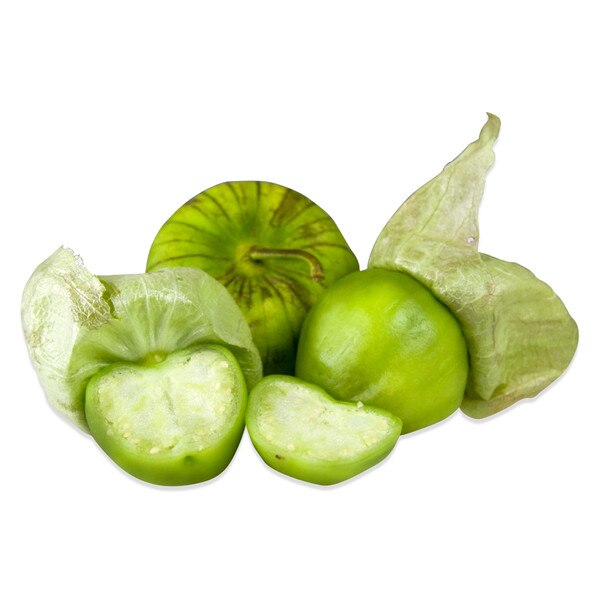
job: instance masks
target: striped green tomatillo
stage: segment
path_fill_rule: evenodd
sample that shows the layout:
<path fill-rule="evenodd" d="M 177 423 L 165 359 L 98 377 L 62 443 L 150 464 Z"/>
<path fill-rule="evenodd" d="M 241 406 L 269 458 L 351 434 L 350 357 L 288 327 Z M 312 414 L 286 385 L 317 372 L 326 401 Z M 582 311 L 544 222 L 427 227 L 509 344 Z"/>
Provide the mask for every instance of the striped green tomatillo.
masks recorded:
<path fill-rule="evenodd" d="M 153 241 L 147 261 L 147 271 L 180 266 L 200 268 L 221 282 L 239 305 L 250 327 L 254 341 L 260 352 L 265 373 L 293 373 L 297 340 L 302 323 L 308 311 L 325 289 L 342 276 L 358 269 L 358 262 L 335 223 L 325 211 L 302 194 L 277 184 L 258 181 L 241 181 L 218 184 L 197 195 L 178 209 L 164 224 Z"/>

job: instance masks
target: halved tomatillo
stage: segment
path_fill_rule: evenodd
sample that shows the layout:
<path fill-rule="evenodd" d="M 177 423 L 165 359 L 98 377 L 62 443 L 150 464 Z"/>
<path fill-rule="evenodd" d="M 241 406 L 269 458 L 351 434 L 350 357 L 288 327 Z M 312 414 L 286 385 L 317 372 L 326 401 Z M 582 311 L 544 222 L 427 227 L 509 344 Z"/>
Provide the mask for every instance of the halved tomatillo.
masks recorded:
<path fill-rule="evenodd" d="M 171 354 L 162 360 L 160 356 L 151 358 L 145 365 L 121 363 L 104 368 L 91 378 L 86 390 L 85 414 L 91 434 L 103 450 L 128 473 L 148 482 L 164 485 L 183 485 L 196 483 L 210 479 L 222 472 L 232 459 L 243 432 L 247 392 L 244 377 L 234 356 L 222 346 L 206 345 L 195 349 Z"/>
<path fill-rule="evenodd" d="M 150 248 L 147 264 L 148 272 L 167 267 L 187 266 L 200 268 L 221 282 L 239 305 L 251 329 L 254 341 L 260 353 L 265 373 L 293 373 L 297 340 L 302 323 L 308 311 L 325 289 L 342 276 L 358 269 L 358 262 L 335 223 L 325 211 L 302 194 L 277 184 L 257 181 L 240 181 L 219 184 L 197 195 L 178 209 L 160 229 Z"/>
<path fill-rule="evenodd" d="M 201 270 L 183 267 L 142 274 L 95 277 L 69 249 L 61 248 L 36 268 L 23 293 L 22 315 L 25 337 L 31 357 L 49 401 L 58 411 L 85 431 L 89 430 L 109 456 L 132 475 L 151 482 L 168 485 L 188 484 L 209 479 L 222 471 L 232 458 L 242 433 L 246 391 L 261 378 L 261 363 L 248 326 L 239 308 L 223 286 Z"/>
<path fill-rule="evenodd" d="M 97 277 L 88 271 L 79 257 L 66 248 L 60 248 L 37 267 L 27 284 L 23 293 L 22 316 L 25 337 L 31 358 L 50 403 L 63 415 L 84 430 L 88 429 L 84 409 L 85 390 L 89 380 L 101 369 L 116 363 L 134 363 L 142 365 L 150 359 L 163 358 L 174 352 L 194 348 L 201 344 L 217 344 L 231 351 L 240 365 L 249 387 L 255 384 L 262 376 L 260 359 L 249 329 L 239 308 L 221 284 L 199 269 L 186 268 L 166 269 L 151 273 Z"/>
<path fill-rule="evenodd" d="M 387 411 L 357 403 L 343 402 L 335 400 L 319 387 L 293 377 L 272 375 L 263 379 L 250 393 L 246 417 L 246 423 L 252 443 L 265 462 L 274 469 L 292 477 L 313 483 L 324 485 L 335 484 L 350 478 L 377 464 L 391 452 L 401 432 L 402 421 Z"/>

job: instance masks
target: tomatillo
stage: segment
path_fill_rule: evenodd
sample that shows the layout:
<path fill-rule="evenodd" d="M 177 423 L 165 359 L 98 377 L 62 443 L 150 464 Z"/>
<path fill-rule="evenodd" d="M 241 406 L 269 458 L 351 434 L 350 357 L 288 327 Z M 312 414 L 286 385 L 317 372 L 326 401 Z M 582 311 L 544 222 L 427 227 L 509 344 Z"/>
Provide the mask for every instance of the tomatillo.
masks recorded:
<path fill-rule="evenodd" d="M 293 377 L 272 375 L 265 378 L 254 387 L 250 394 L 246 418 L 247 428 L 253 444 L 264 461 L 274 469 L 294 478 L 322 485 L 335 484 L 355 476 L 383 460 L 393 449 L 402 429 L 402 421 L 387 411 L 360 403 L 337 401 L 320 388 Z"/>
<path fill-rule="evenodd" d="M 565 371 L 573 358 L 578 344 L 578 326 L 559 297 L 550 286 L 520 264 L 503 260 L 480 252 L 478 215 L 487 172 L 494 162 L 493 147 L 500 130 L 500 118 L 488 112 L 488 118 L 477 140 L 470 144 L 436 176 L 412 194 L 394 214 L 378 236 L 369 259 L 369 268 L 381 268 L 409 273 L 428 288 L 459 320 L 469 351 L 469 375 L 461 410 L 471 418 L 484 418 L 503 410 L 522 399 L 536 396 Z"/>
<path fill-rule="evenodd" d="M 358 269 L 358 262 L 332 218 L 321 208 L 305 196 L 289 188 L 269 182 L 253 181 L 225 182 L 207 189 L 184 204 L 167 220 L 158 232 L 149 251 L 147 266 L 149 272 L 168 267 L 195 267 L 203 270 L 223 284 L 237 303 L 250 327 L 253 339 L 259 351 L 265 374 L 280 373 L 293 374 L 296 347 L 301 326 L 308 311 L 327 287 L 341 277 Z"/>
<path fill-rule="evenodd" d="M 125 471 L 145 481 L 163 485 L 186 485 L 208 480 L 222 472 L 233 458 L 243 432 L 246 401 L 246 386 L 243 374 L 233 354 L 224 347 L 216 345 L 207 345 L 194 349 L 170 354 L 163 360 L 142 365 L 126 363 L 117 363 L 103 369 L 93 376 L 86 389 L 85 413 L 91 434 L 102 449 Z"/>
<path fill-rule="evenodd" d="M 250 330 L 238 306 L 220 283 L 199 269 L 180 267 L 151 273 L 97 277 L 88 271 L 79 257 L 68 249 L 60 248 L 35 270 L 24 291 L 22 309 L 23 327 L 30 355 L 48 399 L 58 412 L 85 431 L 89 431 L 104 451 L 127 472 L 149 482 L 166 485 L 182 485 L 204 481 L 219 474 L 233 457 L 243 431 L 247 390 L 262 377 L 260 357 L 252 341 Z"/>
<path fill-rule="evenodd" d="M 403 433 L 414 431 L 446 418 L 458 408 L 463 398 L 468 374 L 468 357 L 466 344 L 457 320 L 425 287 L 408 274 L 382 269 L 369 269 L 343 277 L 326 291 L 307 316 L 300 335 L 296 367 L 296 376 L 320 386 L 337 399 L 374 405 L 390 411 L 403 420 Z"/>

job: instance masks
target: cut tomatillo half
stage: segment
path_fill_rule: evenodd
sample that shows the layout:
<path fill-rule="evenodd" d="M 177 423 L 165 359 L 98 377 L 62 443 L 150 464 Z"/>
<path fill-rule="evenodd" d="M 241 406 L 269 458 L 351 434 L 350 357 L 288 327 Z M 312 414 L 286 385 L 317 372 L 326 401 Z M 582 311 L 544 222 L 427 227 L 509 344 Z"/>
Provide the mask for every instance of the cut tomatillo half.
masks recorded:
<path fill-rule="evenodd" d="M 254 341 L 260 353 L 265 373 L 293 373 L 297 340 L 302 323 L 309 309 L 328 286 L 344 275 L 358 269 L 358 262 L 335 223 L 325 211 L 302 194 L 277 184 L 257 181 L 240 181 L 219 184 L 197 195 L 178 209 L 160 229 L 149 251 L 147 271 L 180 266 L 201 268 L 222 283 L 240 307 L 250 327 Z"/>
<path fill-rule="evenodd" d="M 357 403 L 337 401 L 320 388 L 293 377 L 273 375 L 265 378 L 251 391 L 246 416 L 246 423 L 251 440 L 260 455 L 269 466 L 289 476 L 316 484 L 327 485 L 338 483 L 354 476 L 377 464 L 391 452 L 401 432 L 402 421 L 387 411 Z"/>
<path fill-rule="evenodd" d="M 183 485 L 201 482 L 213 478 L 224 470 L 234 455 L 243 432 L 247 392 L 243 374 L 234 356 L 222 346 L 206 345 L 196 349 L 173 353 L 162 360 L 160 355 L 150 357 L 146 364 L 114 364 L 99 371 L 90 381 L 86 390 L 85 412 L 90 432 L 101 448 L 122 468 L 135 477 L 155 484 L 168 485 Z"/>
<path fill-rule="evenodd" d="M 60 248 L 34 271 L 23 292 L 22 317 L 25 337 L 31 358 L 50 403 L 63 415 L 84 430 L 88 428 L 83 406 L 88 381 L 101 369 L 116 363 L 132 363 L 143 365 L 150 361 L 162 360 L 172 353 L 194 348 L 201 344 L 215 344 L 227 349 L 235 356 L 250 388 L 261 378 L 261 363 L 249 329 L 239 308 L 221 284 L 200 269 L 186 268 L 166 269 L 151 273 L 96 277 L 85 268 L 81 260 L 68 249 Z"/>

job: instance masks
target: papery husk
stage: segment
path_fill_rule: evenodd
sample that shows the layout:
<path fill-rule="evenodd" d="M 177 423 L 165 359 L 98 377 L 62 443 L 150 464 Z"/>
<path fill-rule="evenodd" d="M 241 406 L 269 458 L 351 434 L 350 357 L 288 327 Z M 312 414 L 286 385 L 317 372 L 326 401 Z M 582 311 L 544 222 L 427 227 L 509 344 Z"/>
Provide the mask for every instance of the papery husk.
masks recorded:
<path fill-rule="evenodd" d="M 472 143 L 438 175 L 418 190 L 403 203 L 381 232 L 370 255 L 369 266 L 407 272 L 429 288 L 458 318 L 468 345 L 470 364 L 468 383 L 461 409 L 473 418 L 487 417 L 504 409 L 523 398 L 535 396 L 564 372 L 573 357 L 578 341 L 578 329 L 563 303 L 550 287 L 521 265 L 492 257 L 478 251 L 479 232 L 478 215 L 486 174 L 494 161 L 493 145 L 499 133 L 500 119 L 490 113 L 477 141 Z"/>
<path fill-rule="evenodd" d="M 84 410 L 85 389 L 90 378 L 103 367 L 118 362 L 141 362 L 154 355 L 162 355 L 207 343 L 220 344 L 230 349 L 240 364 L 250 388 L 262 377 L 262 367 L 259 355 L 241 311 L 223 286 L 201 270 L 183 267 L 142 274 L 96 277 L 87 270 L 80 259 L 70 249 L 60 248 L 37 267 L 24 289 L 22 304 L 22 319 L 25 337 L 31 358 L 50 404 L 60 413 L 84 431 L 88 431 Z"/>

